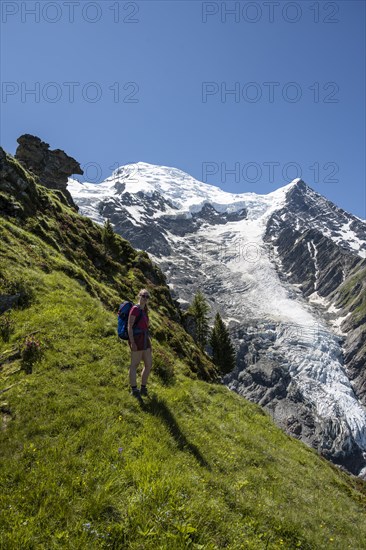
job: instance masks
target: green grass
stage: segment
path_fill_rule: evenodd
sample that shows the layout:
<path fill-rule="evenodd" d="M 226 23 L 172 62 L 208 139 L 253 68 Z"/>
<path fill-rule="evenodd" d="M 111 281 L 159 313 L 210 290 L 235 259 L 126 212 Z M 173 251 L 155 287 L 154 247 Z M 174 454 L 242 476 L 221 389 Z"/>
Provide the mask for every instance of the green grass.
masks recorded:
<path fill-rule="evenodd" d="M 365 511 L 366 497 L 356 486 L 358 482 L 339 472 L 309 449 L 283 434 L 260 409 L 218 385 L 188 378 L 178 372 L 174 386 L 165 386 L 152 374 L 150 398 L 141 405 L 127 393 L 127 352 L 111 335 L 99 334 L 108 330 L 108 318 L 101 316 L 98 326 L 93 326 L 85 317 L 80 324 L 73 351 L 65 355 L 62 343 L 73 323 L 61 323 L 60 338 L 54 335 L 42 360 L 28 377 L 19 372 L 15 386 L 5 394 L 11 418 L 1 433 L 1 548 L 167 548 L 341 548 L 362 548 L 366 535 Z M 75 307 L 75 313 L 93 307 L 92 300 L 78 289 L 74 294 L 69 291 L 65 306 Z"/>
<path fill-rule="evenodd" d="M 335 306 L 342 309 L 344 318 L 346 318 L 344 331 L 348 333 L 351 341 L 356 337 L 361 344 L 358 348 L 356 353 L 352 358 L 362 365 L 364 363 L 363 359 L 366 354 L 366 282 L 366 271 L 365 260 L 360 265 L 355 268 L 335 292 Z"/>
<path fill-rule="evenodd" d="M 179 323 L 179 316 L 161 276 L 143 254 L 138 254 L 121 239 L 118 256 L 102 251 L 100 229 L 57 202 L 52 193 L 44 192 L 51 204 L 46 214 L 20 222 L 14 219 L 0 219 L 0 295 L 20 294 L 19 305 L 8 314 L 10 327 L 6 337 L 0 337 L 0 550 L 107 549 L 249 549 L 358 550 L 366 547 L 366 484 L 338 470 L 301 443 L 285 435 L 262 410 L 215 382 L 216 372 Z M 150 397 L 140 404 L 128 391 L 128 348 L 117 340 L 115 306 L 126 291 L 132 298 L 141 286 L 149 287 L 152 297 L 154 367 L 150 379 Z M 22 352 L 25 339 L 31 334 L 40 342 L 41 354 L 29 371 L 25 370 Z M 48 233 L 43 235 L 39 224 L 41 220 Z M 61 228 L 66 218 L 68 224 L 64 234 Z"/>
<path fill-rule="evenodd" d="M 366 319 L 366 294 L 365 289 L 366 267 L 362 263 L 361 267 L 357 267 L 348 277 L 344 283 L 337 290 L 337 298 L 336 307 L 340 307 L 344 308 L 351 313 L 353 323 L 355 327 L 359 326 Z"/>

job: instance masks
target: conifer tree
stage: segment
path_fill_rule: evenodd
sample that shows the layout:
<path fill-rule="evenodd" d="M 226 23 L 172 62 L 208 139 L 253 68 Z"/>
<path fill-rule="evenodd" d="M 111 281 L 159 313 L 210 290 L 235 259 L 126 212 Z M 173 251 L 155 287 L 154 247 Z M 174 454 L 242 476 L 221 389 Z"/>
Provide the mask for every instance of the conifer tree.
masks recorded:
<path fill-rule="evenodd" d="M 109 219 L 107 219 L 104 224 L 102 232 L 102 240 L 104 247 L 105 252 L 109 251 L 113 252 L 116 246 L 116 237 L 112 226 Z"/>
<path fill-rule="evenodd" d="M 214 363 L 219 369 L 221 373 L 225 374 L 230 372 L 235 368 L 236 362 L 236 354 L 228 330 L 223 322 L 219 313 L 216 313 L 214 326 L 211 332 L 209 342 L 212 348 L 212 358 Z"/>
<path fill-rule="evenodd" d="M 195 339 L 199 346 L 204 349 L 207 343 L 208 339 L 209 331 L 208 314 L 209 310 L 209 306 L 207 302 L 202 293 L 198 291 L 194 298 L 193 302 L 189 309 L 189 313 L 193 315 L 195 322 Z"/>

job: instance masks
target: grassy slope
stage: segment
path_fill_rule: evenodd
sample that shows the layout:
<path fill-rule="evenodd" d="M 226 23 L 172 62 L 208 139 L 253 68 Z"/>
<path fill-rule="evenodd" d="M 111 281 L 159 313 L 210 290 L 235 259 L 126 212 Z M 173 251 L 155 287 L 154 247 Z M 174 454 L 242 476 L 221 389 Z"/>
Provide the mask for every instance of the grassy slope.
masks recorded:
<path fill-rule="evenodd" d="M 214 377 L 211 367 L 173 318 L 176 314 L 158 274 L 152 274 L 149 262 L 120 239 L 125 265 L 98 250 L 101 230 L 63 206 L 51 192 L 39 191 L 49 198 L 47 213 L 26 220 L 24 229 L 5 219 L 0 220 L 0 294 L 22 293 L 20 305 L 10 313 L 10 337 L 0 340 L 0 392 L 1 429 L 0 434 L 0 549 L 102 548 L 161 549 L 199 548 L 268 549 L 366 548 L 366 495 L 363 483 L 340 472 L 303 445 L 283 434 L 261 410 L 221 386 L 198 379 Z M 134 293 L 142 284 L 149 287 L 155 297 L 152 307 L 155 367 L 151 377 L 151 397 L 140 404 L 129 395 L 127 379 L 128 352 L 116 339 L 114 307 L 123 292 Z M 28 375 L 17 352 L 26 336 L 36 331 L 43 353 Z"/>

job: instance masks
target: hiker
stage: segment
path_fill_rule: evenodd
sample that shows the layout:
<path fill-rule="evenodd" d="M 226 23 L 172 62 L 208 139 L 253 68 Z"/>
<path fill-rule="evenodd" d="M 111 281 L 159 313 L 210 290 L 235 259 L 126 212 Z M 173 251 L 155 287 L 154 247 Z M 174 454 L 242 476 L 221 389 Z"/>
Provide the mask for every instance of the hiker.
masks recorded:
<path fill-rule="evenodd" d="M 131 352 L 131 361 L 129 374 L 131 390 L 132 395 L 136 397 L 144 396 L 148 396 L 147 387 L 147 383 L 152 365 L 152 356 L 151 343 L 149 338 L 148 329 L 149 322 L 147 302 L 149 298 L 149 293 L 145 288 L 139 291 L 139 300 L 138 304 L 132 307 L 128 319 L 128 339 Z M 136 380 L 136 370 L 142 359 L 144 363 L 141 378 L 141 391 L 138 390 Z M 134 326 L 135 321 L 136 325 Z"/>

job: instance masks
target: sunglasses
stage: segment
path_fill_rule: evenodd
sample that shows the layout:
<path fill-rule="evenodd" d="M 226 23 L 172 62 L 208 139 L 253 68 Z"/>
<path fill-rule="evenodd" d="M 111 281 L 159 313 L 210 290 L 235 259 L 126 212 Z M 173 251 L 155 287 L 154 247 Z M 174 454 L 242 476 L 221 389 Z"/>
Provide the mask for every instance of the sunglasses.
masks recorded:
<path fill-rule="evenodd" d="M 143 297 L 147 299 L 149 298 L 149 295 L 145 294 L 141 294 L 140 297 Z"/>

